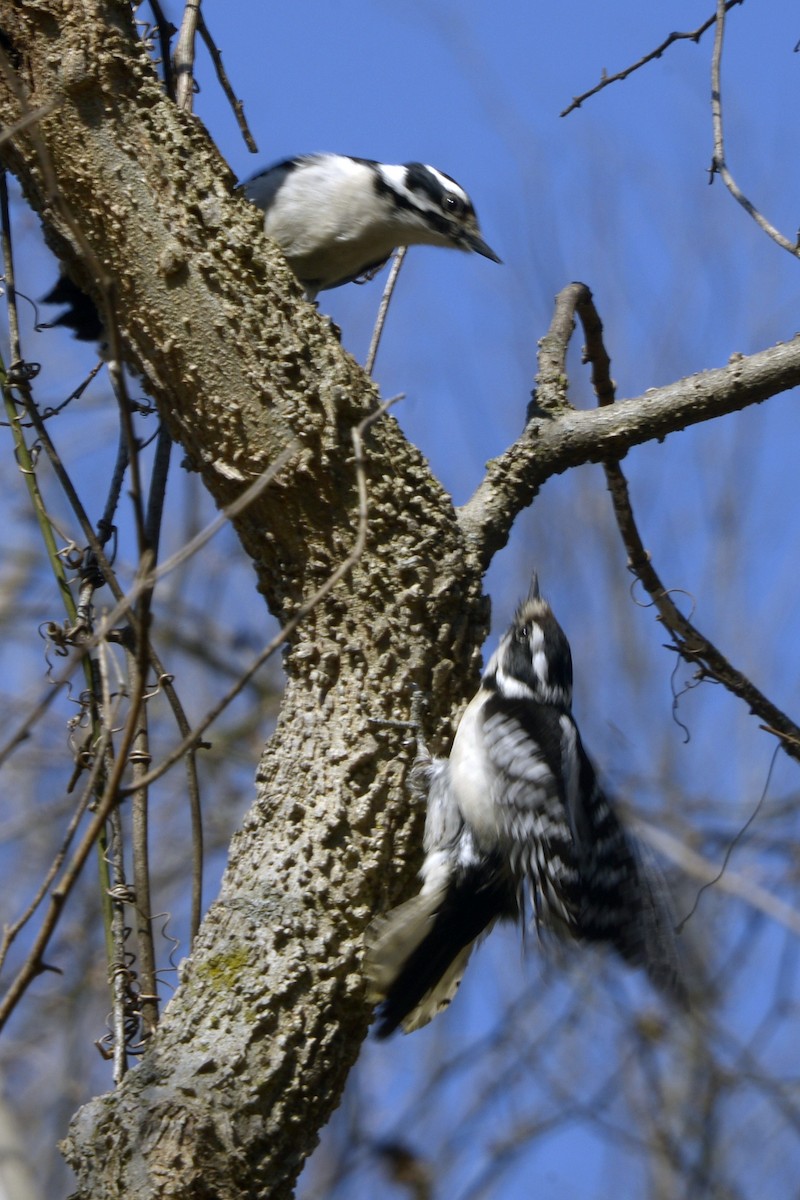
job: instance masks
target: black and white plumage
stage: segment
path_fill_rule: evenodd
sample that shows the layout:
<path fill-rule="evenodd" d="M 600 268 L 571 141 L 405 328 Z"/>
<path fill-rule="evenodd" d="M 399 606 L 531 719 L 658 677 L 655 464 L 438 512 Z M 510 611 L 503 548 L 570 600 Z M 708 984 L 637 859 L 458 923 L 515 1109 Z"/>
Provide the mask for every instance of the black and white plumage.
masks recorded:
<path fill-rule="evenodd" d="M 398 246 L 421 244 L 459 248 L 501 262 L 482 238 L 471 199 L 456 181 L 434 168 L 420 163 L 386 164 L 367 159 L 328 153 L 303 155 L 278 163 L 242 184 L 244 194 L 265 213 L 264 231 L 278 244 L 311 301 L 321 291 L 374 275 Z"/>
<path fill-rule="evenodd" d="M 461 718 L 449 758 L 422 759 L 416 769 L 428 792 L 421 893 L 374 923 L 369 930 L 366 968 L 372 1002 L 380 1003 L 378 1037 L 386 1037 L 400 1025 L 407 1033 L 427 1023 L 452 1000 L 476 940 L 501 918 L 523 919 L 525 891 L 529 893 L 537 926 L 578 940 L 610 944 L 630 965 L 642 966 L 659 989 L 684 1002 L 669 896 L 659 872 L 623 825 L 597 779 L 572 714 L 572 665 L 569 643 L 534 580 L 530 592 L 485 670 L 480 688 Z"/>

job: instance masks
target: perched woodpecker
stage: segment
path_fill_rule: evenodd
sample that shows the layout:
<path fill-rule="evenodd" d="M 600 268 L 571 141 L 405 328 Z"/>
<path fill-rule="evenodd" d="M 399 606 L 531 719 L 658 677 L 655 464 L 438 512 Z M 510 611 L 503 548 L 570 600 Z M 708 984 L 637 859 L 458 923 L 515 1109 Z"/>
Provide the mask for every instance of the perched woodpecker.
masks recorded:
<path fill-rule="evenodd" d="M 375 276 L 398 246 L 421 244 L 459 248 L 502 262 L 481 236 L 473 205 L 461 185 L 435 168 L 419 163 L 396 165 L 331 153 L 319 153 L 295 157 L 271 166 L 240 185 L 246 197 L 264 212 L 264 231 L 278 244 L 311 302 L 320 291 Z M 103 328 L 94 303 L 64 275 L 43 299 L 46 303 L 66 305 L 67 309 L 49 324 L 69 327 L 78 340 L 101 340 Z"/>
<path fill-rule="evenodd" d="M 448 759 L 421 757 L 414 771 L 428 793 L 421 893 L 372 924 L 368 933 L 367 973 L 372 1001 L 381 1004 L 377 1036 L 386 1037 L 400 1025 L 408 1033 L 427 1023 L 452 1000 L 476 940 L 500 919 L 523 920 L 527 890 L 537 926 L 574 939 L 609 944 L 631 965 L 644 967 L 656 987 L 685 1003 L 668 892 L 659 872 L 625 828 L 599 783 L 572 714 L 572 664 L 569 643 L 534 580 L 529 594 L 485 669 L 479 690 L 463 714 Z"/>
<path fill-rule="evenodd" d="M 311 301 L 321 291 L 375 275 L 398 246 L 422 244 L 457 248 L 475 252 L 496 262 L 501 261 L 482 238 L 470 197 L 456 181 L 435 168 L 419 163 L 392 165 L 366 159 L 328 153 L 299 156 L 274 165 L 241 185 L 245 195 L 265 213 L 264 231 L 278 244 Z"/>

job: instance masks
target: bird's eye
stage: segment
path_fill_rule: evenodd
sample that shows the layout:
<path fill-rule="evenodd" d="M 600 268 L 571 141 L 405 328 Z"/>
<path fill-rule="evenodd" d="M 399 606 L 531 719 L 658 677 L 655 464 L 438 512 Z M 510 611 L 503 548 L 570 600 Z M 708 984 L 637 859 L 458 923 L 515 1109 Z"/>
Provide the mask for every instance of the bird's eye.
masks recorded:
<path fill-rule="evenodd" d="M 516 633 L 517 640 L 520 642 L 527 642 L 530 634 L 530 626 L 524 625 L 518 629 Z"/>
<path fill-rule="evenodd" d="M 442 206 L 445 211 L 454 215 L 462 215 L 464 211 L 464 203 L 458 196 L 453 193 L 446 193 L 443 199 Z"/>

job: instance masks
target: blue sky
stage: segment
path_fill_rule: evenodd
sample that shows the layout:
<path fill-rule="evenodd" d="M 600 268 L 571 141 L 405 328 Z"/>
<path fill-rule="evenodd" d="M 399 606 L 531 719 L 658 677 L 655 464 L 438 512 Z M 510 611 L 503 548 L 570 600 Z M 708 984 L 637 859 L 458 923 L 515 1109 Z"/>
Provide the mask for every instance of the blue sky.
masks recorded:
<path fill-rule="evenodd" d="M 205 0 L 203 11 L 261 151 L 249 156 L 202 52 L 196 110 L 238 177 L 299 151 L 334 150 L 392 161 L 425 160 L 453 175 L 472 194 L 485 236 L 504 264 L 443 250 L 415 248 L 406 260 L 375 371 L 384 395 L 405 394 L 395 414 L 459 504 L 478 486 L 486 459 L 502 451 L 520 430 L 535 370 L 536 343 L 548 327 L 555 292 L 576 278 L 593 288 L 621 398 L 793 336 L 798 327 L 799 262 L 770 243 L 707 170 L 713 149 L 709 108 L 711 37 L 670 47 L 664 57 L 560 119 L 572 96 L 636 60 L 674 29 L 694 29 L 713 9 L 708 3 L 506 3 L 306 1 L 294 4 Z M 693 737 L 687 746 L 672 719 L 671 658 L 652 614 L 633 604 L 599 469 L 588 467 L 548 484 L 488 574 L 496 631 L 505 625 L 534 565 L 572 642 L 577 672 L 577 710 L 589 748 L 609 777 L 627 787 L 645 810 L 670 788 L 709 804 L 715 820 L 734 833 L 763 791 L 773 746 L 740 705 L 708 685 L 685 696 L 679 710 Z M 665 580 L 694 596 L 698 625 L 797 718 L 798 635 L 797 398 L 794 394 L 631 453 L 625 464 L 644 537 Z M 748 2 L 729 13 L 723 76 L 729 166 L 746 193 L 789 238 L 800 223 L 800 158 L 797 121 L 800 63 L 796 1 Z M 441 1021 L 457 1046 L 492 1025 L 494 1010 L 539 977 L 540 965 L 523 962 L 515 943 L 501 934 L 483 949 L 457 1004 Z M 387 1128 L 440 1041 L 435 1030 L 367 1050 L 361 1085 Z M 554 1196 L 603 1196 L 586 1182 L 602 1168 L 621 1178 L 615 1194 L 628 1200 L 621 1164 L 578 1124 L 561 1135 L 538 1165 Z M 322 294 L 320 305 L 342 328 L 344 346 L 363 362 L 382 285 L 378 282 Z M 740 987 L 727 1005 L 726 1022 L 744 1039 L 761 1013 Z M 769 1194 L 800 1173 L 799 1147 L 781 1144 Z M 613 1065 L 613 1004 L 603 998 L 591 1026 Z M 479 1168 L 484 1146 L 479 1131 L 462 1157 L 452 1197 Z M 23 264 L 32 294 L 44 292 L 53 269 L 39 251 Z M 759 944 L 756 971 L 774 970 L 782 936 L 767 926 Z M 572 399 L 579 407 L 593 404 L 576 350 L 572 349 Z M 797 788 L 796 771 L 781 758 L 770 783 L 771 797 Z M 490 1197 L 528 1196 L 526 1178 L 510 1176 Z M 63 337 L 63 360 L 76 373 L 84 352 Z M 708 900 L 724 940 L 735 934 Z M 421 1153 L 433 1153 L 422 1128 L 413 1130 Z M 735 1142 L 740 1118 L 731 1114 L 730 1138 Z M 557 984 L 546 995 L 562 1002 Z"/>

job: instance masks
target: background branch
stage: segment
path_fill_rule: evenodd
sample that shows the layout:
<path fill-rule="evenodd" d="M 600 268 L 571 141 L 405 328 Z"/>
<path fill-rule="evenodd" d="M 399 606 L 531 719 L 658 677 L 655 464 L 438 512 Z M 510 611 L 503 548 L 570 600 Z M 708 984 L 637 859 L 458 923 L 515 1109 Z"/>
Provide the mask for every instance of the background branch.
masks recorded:
<path fill-rule="evenodd" d="M 800 257 L 800 245 L 797 238 L 792 242 L 769 222 L 741 190 L 732 175 L 727 165 L 724 141 L 721 71 L 722 55 L 724 40 L 726 11 L 730 5 L 723 0 L 717 0 L 716 26 L 711 68 L 711 103 L 714 143 L 710 182 L 717 173 L 732 196 L 775 243 L 795 257 Z"/>
<path fill-rule="evenodd" d="M 458 514 L 459 523 L 469 545 L 483 569 L 506 543 L 514 519 L 532 501 L 547 478 L 587 462 L 602 462 L 610 455 L 618 459 L 635 446 L 756 403 L 800 385 L 800 337 L 747 357 L 737 356 L 728 367 L 705 371 L 663 387 L 650 389 L 641 397 L 619 401 L 614 406 L 589 411 L 572 409 L 566 398 L 566 363 L 565 316 L 573 305 L 576 288 L 592 296 L 584 284 L 573 284 L 559 294 L 551 327 L 541 344 L 537 388 L 524 433 L 506 452 L 488 463 L 485 478 Z M 570 334 L 575 323 L 567 319 Z"/>
<path fill-rule="evenodd" d="M 677 608 L 668 589 L 664 587 L 641 540 L 632 509 L 626 480 L 618 460 L 606 459 L 603 464 L 620 534 L 628 554 L 628 569 L 642 584 L 656 608 L 660 619 L 672 636 L 674 648 L 689 663 L 697 668 L 697 677 L 714 679 L 743 701 L 750 711 L 765 723 L 764 728 L 778 738 L 787 754 L 800 762 L 800 728 L 764 696 L 746 675 L 732 666 L 720 652 Z M 614 404 L 614 388 L 610 375 L 610 360 L 603 342 L 602 325 L 589 292 L 585 289 L 573 294 L 586 337 L 584 360 L 592 363 L 592 379 L 599 404 L 603 407 Z"/>
<path fill-rule="evenodd" d="M 743 673 L 735 669 L 717 649 L 676 607 L 668 590 L 664 587 L 641 541 L 630 501 L 627 483 L 617 458 L 604 457 L 602 461 L 620 534 L 628 554 L 628 569 L 641 582 L 657 609 L 660 619 L 671 634 L 674 648 L 687 662 L 698 668 L 698 678 L 711 677 L 745 702 L 752 713 L 761 718 L 767 731 L 780 738 L 785 752 L 800 762 L 800 728 L 767 699 Z M 574 325 L 573 312 L 580 316 L 585 336 L 583 360 L 592 365 L 592 383 L 600 405 L 597 414 L 608 412 L 614 403 L 615 391 L 610 374 L 610 360 L 603 341 L 601 322 L 588 287 L 573 283 L 559 294 L 555 315 L 548 338 L 543 340 L 540 363 L 546 347 L 548 358 L 547 396 L 552 397 L 551 378 L 558 380 L 565 369 L 567 344 Z M 742 359 L 723 371 L 731 373 L 749 360 Z M 627 404 L 645 404 L 654 397 L 650 391 L 645 398 Z M 579 414 L 569 409 L 571 415 L 555 419 L 569 421 Z M 546 411 L 536 402 L 535 412 Z M 720 382 L 717 396 L 726 389 Z M 715 372 L 717 379 L 721 379 L 723 372 Z M 560 407 L 569 408 L 563 398 Z M 729 379 L 726 390 L 733 390 Z"/>
<path fill-rule="evenodd" d="M 574 97 L 572 101 L 558 116 L 565 117 L 580 107 L 584 102 L 612 84 L 622 81 L 649 63 L 661 57 L 670 46 L 681 40 L 688 40 L 698 43 L 703 34 L 718 21 L 718 14 L 716 13 L 693 31 L 683 32 L 672 32 L 652 51 L 644 55 L 634 63 L 613 75 L 604 74 L 600 82 L 592 88 L 578 96 Z M 738 5 L 742 4 L 745 0 L 724 0 L 723 8 L 725 12 Z"/>

